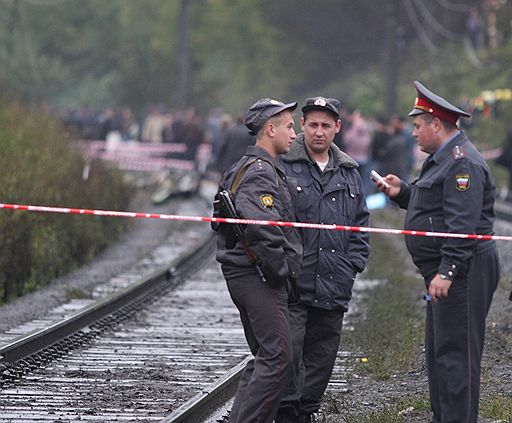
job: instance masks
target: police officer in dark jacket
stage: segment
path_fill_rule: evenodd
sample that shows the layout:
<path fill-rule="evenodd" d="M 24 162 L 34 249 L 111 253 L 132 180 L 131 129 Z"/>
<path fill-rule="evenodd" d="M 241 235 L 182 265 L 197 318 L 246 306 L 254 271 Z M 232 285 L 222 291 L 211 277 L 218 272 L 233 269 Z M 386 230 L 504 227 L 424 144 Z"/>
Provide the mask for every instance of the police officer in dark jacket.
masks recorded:
<path fill-rule="evenodd" d="M 500 276 L 500 265 L 494 240 L 480 241 L 464 238 L 452 238 L 409 236 L 406 240 L 407 248 L 425 280 L 427 291 L 426 350 L 430 397 L 435 423 L 471 423 L 477 421 L 478 414 L 481 360 L 484 345 L 485 321 Z M 435 94 L 416 81 L 417 99 L 412 112 L 414 129 L 413 134 L 421 150 L 429 154 L 417 179 L 409 185 L 392 174 L 386 176 L 387 188 L 378 182 L 379 188 L 386 193 L 401 207 L 407 209 L 405 224 L 407 230 L 429 231 L 451 233 L 493 235 L 495 187 L 489 167 L 475 147 L 457 126 L 458 118 L 470 116 Z"/>
<path fill-rule="evenodd" d="M 289 304 L 291 326 L 293 337 L 295 364 L 295 372 L 281 406 L 276 422 L 309 422 L 319 407 L 331 374 L 339 346 L 344 313 L 347 311 L 356 274 L 364 270 L 369 254 L 368 233 L 358 232 L 304 229 L 304 253 L 303 264 L 297 284 L 299 300 Z M 280 158 L 294 187 L 293 191 L 299 221 L 354 226 L 368 226 L 369 218 L 357 162 L 339 149 L 333 142 L 335 136 L 341 129 L 338 99 L 316 97 L 307 99 L 302 111 L 301 126 L 303 130 L 288 153 Z"/>
<path fill-rule="evenodd" d="M 296 228 L 259 225 L 248 225 L 245 229 L 245 239 L 258 258 L 265 278 L 264 282 L 239 242 L 233 236 L 231 225 L 223 224 L 218 228 L 217 259 L 220 263 L 232 299 L 239 310 L 246 338 L 254 358 L 247 365 L 238 387 L 229 421 L 233 423 L 272 422 L 284 392 L 292 364 L 292 354 L 288 315 L 288 287 L 298 275 L 302 258 L 302 241 Z M 258 220 L 295 221 L 291 196 L 284 170 L 276 159 L 278 155 L 288 152 L 296 136 L 292 112 L 297 107 L 297 103 L 284 103 L 266 98 L 255 103 L 246 114 L 245 124 L 256 137 L 256 144 L 248 148 L 246 154 L 226 172 L 220 183 L 220 189 L 232 190 L 238 217 Z"/>

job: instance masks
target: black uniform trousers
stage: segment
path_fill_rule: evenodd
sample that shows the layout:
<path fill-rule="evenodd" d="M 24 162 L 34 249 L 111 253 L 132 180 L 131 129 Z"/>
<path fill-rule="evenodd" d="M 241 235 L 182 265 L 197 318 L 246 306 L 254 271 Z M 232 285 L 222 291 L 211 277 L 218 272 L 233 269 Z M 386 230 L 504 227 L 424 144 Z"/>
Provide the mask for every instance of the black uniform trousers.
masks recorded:
<path fill-rule="evenodd" d="M 470 423 L 477 422 L 478 416 L 481 365 L 481 361 L 484 345 L 486 317 L 499 280 L 500 270 L 499 258 L 493 241 L 489 246 L 474 257 L 467 276 L 455 278 L 449 290 L 448 297 L 427 306 L 426 331 L 426 353 L 431 404 L 434 415 L 433 423 Z"/>
<path fill-rule="evenodd" d="M 229 419 L 229 423 L 271 423 L 276 414 L 287 384 L 292 364 L 292 354 L 287 301 L 288 294 L 285 286 L 275 289 L 263 283 L 258 275 L 255 273 L 237 277 L 226 277 L 228 289 L 232 299 L 239 311 L 246 339 L 254 358 L 249 361 L 240 380 Z"/>
<path fill-rule="evenodd" d="M 290 324 L 292 339 L 294 364 L 291 378 L 280 409 L 292 408 L 295 415 L 301 414 L 308 415 L 318 411 L 326 388 L 332 373 L 340 343 L 344 312 L 340 310 L 329 310 L 293 302 L 289 304 Z"/>

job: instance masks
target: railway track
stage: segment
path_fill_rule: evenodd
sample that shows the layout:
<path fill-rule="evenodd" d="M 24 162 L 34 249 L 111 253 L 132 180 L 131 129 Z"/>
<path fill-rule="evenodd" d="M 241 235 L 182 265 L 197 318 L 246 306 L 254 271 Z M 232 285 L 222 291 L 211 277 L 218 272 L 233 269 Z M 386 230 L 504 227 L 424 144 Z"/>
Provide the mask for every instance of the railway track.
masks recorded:
<path fill-rule="evenodd" d="M 213 259 L 212 237 L 202 245 L 202 251 L 197 250 L 169 268 L 157 272 L 132 286 L 95 303 L 61 321 L 2 346 L 2 388 L 0 394 L 0 420 L 9 422 L 62 421 L 84 420 L 101 422 L 116 421 L 159 421 L 179 406 L 214 382 L 247 355 L 247 348 L 235 309 L 226 290 L 217 265 Z M 148 294 L 149 285 L 152 293 Z"/>
<path fill-rule="evenodd" d="M 193 422 L 210 423 L 222 421 L 249 353 L 236 309 L 230 299 L 218 265 L 213 258 L 214 247 L 211 238 L 179 259 L 155 271 L 141 280 L 129 284 L 121 274 L 107 287 L 98 290 L 96 297 L 108 296 L 94 301 L 78 301 L 71 307 L 65 304 L 59 313 L 68 313 L 67 319 L 30 322 L 15 330 L 0 335 L 0 422 L 87 421 L 101 422 L 128 421 Z M 342 393 L 349 389 L 347 380 L 361 353 L 340 349 L 328 391 Z M 359 318 L 358 299 L 377 282 L 361 279 L 355 283 L 354 298 L 343 329 L 348 331 L 353 320 Z M 499 205 L 496 211 L 501 220 L 506 218 Z"/>
<path fill-rule="evenodd" d="M 80 301 L 72 307 L 66 318 L 51 322 L 51 318 L 30 322 L 0 337 L 0 422 L 78 421 L 83 420 L 100 422 L 121 421 L 209 422 L 222 421 L 249 353 L 237 311 L 230 299 L 218 265 L 213 258 L 214 247 L 211 239 L 173 263 L 154 272 L 144 279 L 128 285 L 121 283 L 122 274 L 112 284 L 121 288 L 94 302 Z M 329 386 L 330 390 L 343 391 L 347 389 L 346 377 L 355 359 L 352 352 L 340 351 L 336 368 Z M 30 334 L 20 334 L 24 330 Z"/>

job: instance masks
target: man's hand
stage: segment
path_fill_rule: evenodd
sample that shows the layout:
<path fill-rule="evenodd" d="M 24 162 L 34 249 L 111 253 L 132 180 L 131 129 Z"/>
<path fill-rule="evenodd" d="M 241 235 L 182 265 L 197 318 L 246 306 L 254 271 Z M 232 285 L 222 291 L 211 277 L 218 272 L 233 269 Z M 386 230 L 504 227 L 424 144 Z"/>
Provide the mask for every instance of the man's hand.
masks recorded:
<path fill-rule="evenodd" d="M 448 296 L 448 292 L 451 285 L 453 281 L 446 279 L 442 279 L 439 274 L 436 274 L 434 278 L 431 281 L 428 290 L 430 296 L 433 303 L 437 302 L 440 299 Z"/>
<path fill-rule="evenodd" d="M 400 192 L 401 186 L 401 182 L 400 178 L 393 174 L 389 174 L 384 177 L 384 179 L 387 184 L 387 187 L 384 183 L 376 182 L 377 187 L 380 191 L 384 193 L 390 197 L 396 197 Z"/>

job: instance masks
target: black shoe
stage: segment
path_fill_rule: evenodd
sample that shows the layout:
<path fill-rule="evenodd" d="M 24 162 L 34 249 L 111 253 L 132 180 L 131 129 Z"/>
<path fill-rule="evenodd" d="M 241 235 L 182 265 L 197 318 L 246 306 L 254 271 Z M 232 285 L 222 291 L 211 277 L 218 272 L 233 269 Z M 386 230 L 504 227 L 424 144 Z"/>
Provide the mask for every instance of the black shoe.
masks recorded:
<path fill-rule="evenodd" d="M 314 417 L 314 414 L 305 414 L 301 413 L 298 417 L 298 423 L 312 423 L 316 421 Z"/>
<path fill-rule="evenodd" d="M 279 410 L 274 420 L 275 423 L 297 423 L 299 422 L 298 417 L 291 408 L 286 408 L 284 409 Z"/>

